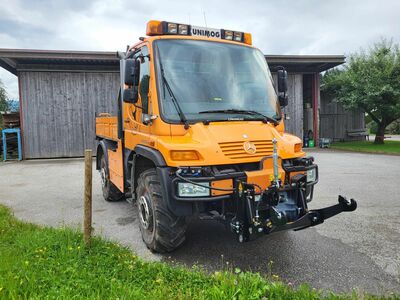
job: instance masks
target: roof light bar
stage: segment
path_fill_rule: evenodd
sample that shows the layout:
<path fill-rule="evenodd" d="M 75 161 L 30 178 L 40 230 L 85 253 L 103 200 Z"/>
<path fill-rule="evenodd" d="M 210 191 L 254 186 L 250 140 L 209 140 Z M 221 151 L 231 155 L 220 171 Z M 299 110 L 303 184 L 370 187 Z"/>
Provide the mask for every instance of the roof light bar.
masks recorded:
<path fill-rule="evenodd" d="M 252 38 L 250 33 L 247 33 L 236 31 L 220 29 L 216 29 L 176 23 L 163 21 L 158 21 L 152 20 L 147 23 L 147 28 L 146 33 L 148 36 L 163 35 L 183 35 L 198 36 L 202 37 L 222 39 L 245 43 L 251 45 L 252 43 Z"/>
<path fill-rule="evenodd" d="M 190 27 L 189 25 L 170 22 L 162 21 L 155 21 L 153 20 L 148 22 L 147 27 L 146 34 L 150 36 L 161 35 L 190 35 Z"/>

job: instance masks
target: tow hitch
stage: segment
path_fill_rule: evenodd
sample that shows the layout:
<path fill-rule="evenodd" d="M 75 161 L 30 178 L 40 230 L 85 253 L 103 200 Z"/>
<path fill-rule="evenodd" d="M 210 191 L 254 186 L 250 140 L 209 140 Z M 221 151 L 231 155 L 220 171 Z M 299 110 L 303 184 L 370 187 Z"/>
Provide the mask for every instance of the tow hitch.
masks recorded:
<path fill-rule="evenodd" d="M 300 230 L 323 223 L 327 219 L 336 215 L 342 212 L 351 211 L 356 210 L 357 206 L 357 202 L 353 199 L 348 200 L 348 199 L 340 195 L 338 197 L 338 204 L 328 207 L 316 210 L 312 210 L 308 212 L 305 216 L 294 223 L 295 227 L 302 226 L 299 228 L 295 228 L 296 231 Z M 302 220 L 307 216 L 308 220 Z"/>

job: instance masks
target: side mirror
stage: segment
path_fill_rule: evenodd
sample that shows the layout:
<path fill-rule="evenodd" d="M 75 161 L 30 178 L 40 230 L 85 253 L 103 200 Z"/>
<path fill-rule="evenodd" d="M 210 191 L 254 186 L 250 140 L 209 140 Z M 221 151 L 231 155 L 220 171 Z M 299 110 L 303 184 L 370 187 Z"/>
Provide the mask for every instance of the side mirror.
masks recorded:
<path fill-rule="evenodd" d="M 125 88 L 123 91 L 123 101 L 129 103 L 136 103 L 138 100 L 138 87 L 134 86 L 130 86 L 132 87 Z"/>
<path fill-rule="evenodd" d="M 287 94 L 288 86 L 288 75 L 286 70 L 284 69 L 279 69 L 277 74 L 278 76 L 278 91 L 279 97 L 278 95 L 279 100 L 279 103 L 281 107 L 284 107 L 288 105 L 288 98 Z"/>
<path fill-rule="evenodd" d="M 124 82 L 126 85 L 133 86 L 137 86 L 139 85 L 140 67 L 140 60 L 138 59 L 128 59 L 124 60 Z"/>
<path fill-rule="evenodd" d="M 287 85 L 288 78 L 287 71 L 283 69 L 279 69 L 277 74 L 278 76 L 278 92 L 281 93 L 286 93 L 288 88 L 288 83 Z"/>
<path fill-rule="evenodd" d="M 138 89 L 140 77 L 140 65 L 141 63 L 139 59 L 127 59 L 123 61 L 124 67 L 124 83 L 129 86 L 128 88 L 124 88 L 123 93 L 123 98 L 122 98 L 124 102 L 132 103 L 136 103 L 138 100 Z"/>
<path fill-rule="evenodd" d="M 278 97 L 280 106 L 283 107 L 284 107 L 288 105 L 288 98 L 287 94 L 283 94 L 285 95 L 281 95 Z"/>

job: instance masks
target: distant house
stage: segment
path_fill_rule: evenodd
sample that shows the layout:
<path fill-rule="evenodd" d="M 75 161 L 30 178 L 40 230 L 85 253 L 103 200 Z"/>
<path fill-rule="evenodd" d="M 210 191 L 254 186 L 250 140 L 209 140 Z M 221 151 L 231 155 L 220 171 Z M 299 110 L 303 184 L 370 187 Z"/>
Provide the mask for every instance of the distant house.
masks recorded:
<path fill-rule="evenodd" d="M 95 136 L 94 123 L 96 114 L 103 112 L 116 113 L 117 109 L 116 99 L 119 87 L 119 61 L 115 52 L 83 51 L 63 51 L 12 49 L 0 49 L 0 66 L 19 77 L 21 128 L 23 139 L 23 155 L 25 159 L 38 158 L 71 157 L 82 156 L 84 148 L 95 148 Z M 325 128 L 333 126 L 342 128 L 337 132 L 345 133 L 344 122 L 338 121 L 344 113 L 348 119 L 357 121 L 345 123 L 352 128 L 364 127 L 363 112 L 345 112 L 326 109 L 330 106 L 320 96 L 320 73 L 345 62 L 345 57 L 341 55 L 266 55 L 265 57 L 273 73 L 278 66 L 283 66 L 289 71 L 289 105 L 284 111 L 286 118 L 285 122 L 286 130 L 300 137 L 311 131 L 316 140 L 320 137 L 331 137 Z M 339 139 L 347 139 L 344 133 Z"/>
<path fill-rule="evenodd" d="M 16 112 L 19 111 L 20 107 L 19 108 L 20 103 L 19 105 L 19 100 L 9 100 L 8 103 L 8 110 L 12 112 Z"/>

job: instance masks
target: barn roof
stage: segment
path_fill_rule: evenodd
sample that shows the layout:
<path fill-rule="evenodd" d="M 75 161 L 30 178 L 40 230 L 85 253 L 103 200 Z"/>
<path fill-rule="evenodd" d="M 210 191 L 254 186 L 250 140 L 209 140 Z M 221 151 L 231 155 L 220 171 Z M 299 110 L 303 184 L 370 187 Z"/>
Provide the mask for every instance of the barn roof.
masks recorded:
<path fill-rule="evenodd" d="M 18 49 L 10 49 L 0 48 L 0 66 L 1 66 L 17 76 L 17 71 L 32 70 L 53 70 L 57 71 L 72 70 L 84 70 L 107 71 L 118 71 L 119 65 L 119 60 L 117 56 L 117 52 L 91 51 L 48 50 Z"/>
<path fill-rule="evenodd" d="M 85 71 L 89 70 L 98 71 L 118 71 L 119 67 L 119 59 L 116 52 L 94 51 L 45 50 L 21 49 L 12 49 L 0 48 L 0 66 L 17 76 L 18 71 L 30 70 L 35 71 L 47 70 L 62 71 Z M 345 63 L 345 56 L 341 55 L 264 55 L 272 71 L 278 67 L 283 66 L 290 72 L 310 73 L 321 72 L 341 64 Z"/>
<path fill-rule="evenodd" d="M 272 70 L 278 66 L 283 66 L 290 72 L 298 72 L 302 73 L 307 72 L 322 72 L 344 63 L 345 63 L 345 55 L 264 55 L 269 65 Z"/>

